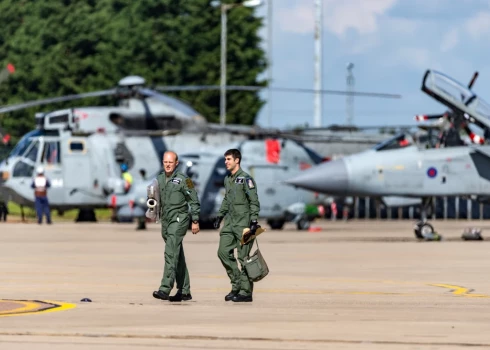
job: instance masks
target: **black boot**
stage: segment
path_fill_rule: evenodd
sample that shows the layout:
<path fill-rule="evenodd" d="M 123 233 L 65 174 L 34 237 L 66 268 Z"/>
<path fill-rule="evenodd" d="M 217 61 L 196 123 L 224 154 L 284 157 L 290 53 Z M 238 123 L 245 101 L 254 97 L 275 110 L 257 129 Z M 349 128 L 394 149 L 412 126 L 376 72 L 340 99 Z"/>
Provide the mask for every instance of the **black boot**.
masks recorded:
<path fill-rule="evenodd" d="M 169 301 L 174 302 L 188 301 L 192 300 L 192 297 L 190 293 L 186 294 L 184 294 L 179 290 L 174 296 L 170 296 L 169 299 Z"/>
<path fill-rule="evenodd" d="M 169 300 L 169 294 L 166 293 L 160 290 L 153 292 L 153 297 L 157 299 L 165 300 Z"/>
<path fill-rule="evenodd" d="M 233 297 L 232 301 L 235 302 L 252 302 L 253 300 L 252 295 L 247 296 L 238 294 L 234 297 Z"/>
<path fill-rule="evenodd" d="M 225 301 L 231 301 L 237 294 L 238 296 L 238 291 L 231 291 L 230 293 L 225 296 Z"/>

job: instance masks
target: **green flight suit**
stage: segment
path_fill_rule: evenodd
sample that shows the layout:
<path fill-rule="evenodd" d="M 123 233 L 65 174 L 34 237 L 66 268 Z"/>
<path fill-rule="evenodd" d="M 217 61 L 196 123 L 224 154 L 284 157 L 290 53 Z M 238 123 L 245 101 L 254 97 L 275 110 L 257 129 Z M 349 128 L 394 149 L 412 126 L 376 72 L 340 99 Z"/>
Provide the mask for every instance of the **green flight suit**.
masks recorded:
<path fill-rule="evenodd" d="M 165 243 L 165 266 L 160 288 L 158 289 L 169 295 L 176 281 L 177 287 L 183 294 L 190 294 L 190 282 L 183 249 L 183 239 L 187 232 L 189 225 L 189 205 L 190 205 L 192 220 L 199 220 L 200 208 L 200 204 L 197 193 L 191 180 L 188 176 L 176 170 L 168 179 L 164 172 L 157 176 L 159 187 L 161 203 L 160 208 L 160 216 L 162 228 L 161 232 Z"/>
<path fill-rule="evenodd" d="M 253 283 L 249 280 L 247 275 L 243 268 L 243 261 L 249 254 L 254 240 L 243 246 L 240 243 L 244 228 L 250 227 L 250 221 L 258 219 L 260 208 L 257 192 L 257 187 L 254 179 L 240 168 L 234 175 L 229 175 L 224 179 L 225 189 L 225 195 L 220 209 L 218 215 L 224 217 L 224 226 L 220 233 L 220 239 L 218 252 L 218 256 L 226 270 L 232 286 L 232 291 L 247 296 L 251 295 L 253 291 Z M 238 267 L 234 254 L 234 248 L 237 248 L 238 254 L 238 259 L 242 267 L 242 272 Z"/>

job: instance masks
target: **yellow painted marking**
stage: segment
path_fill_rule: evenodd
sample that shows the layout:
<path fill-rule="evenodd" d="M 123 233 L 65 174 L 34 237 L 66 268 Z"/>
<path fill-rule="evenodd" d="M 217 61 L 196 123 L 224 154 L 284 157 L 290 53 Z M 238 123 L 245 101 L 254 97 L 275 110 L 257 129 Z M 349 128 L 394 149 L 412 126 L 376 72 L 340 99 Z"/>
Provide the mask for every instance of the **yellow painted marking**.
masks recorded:
<path fill-rule="evenodd" d="M 469 288 L 454 285 L 444 284 L 430 284 L 428 285 L 439 287 L 450 289 L 451 294 L 458 296 L 467 297 L 486 298 L 490 298 L 490 295 L 480 294 L 469 294 L 474 290 L 472 289 L 467 289 Z"/>
<path fill-rule="evenodd" d="M 19 304 L 22 306 L 8 310 L 0 311 L 0 317 L 17 316 L 51 312 L 68 310 L 76 307 L 76 304 L 66 303 L 56 301 L 42 300 L 44 301 L 22 300 L 0 300 L 0 303 L 8 303 Z"/>
<path fill-rule="evenodd" d="M 404 165 L 397 165 L 393 167 L 395 168 L 393 169 L 400 170 L 404 170 L 405 169 Z"/>

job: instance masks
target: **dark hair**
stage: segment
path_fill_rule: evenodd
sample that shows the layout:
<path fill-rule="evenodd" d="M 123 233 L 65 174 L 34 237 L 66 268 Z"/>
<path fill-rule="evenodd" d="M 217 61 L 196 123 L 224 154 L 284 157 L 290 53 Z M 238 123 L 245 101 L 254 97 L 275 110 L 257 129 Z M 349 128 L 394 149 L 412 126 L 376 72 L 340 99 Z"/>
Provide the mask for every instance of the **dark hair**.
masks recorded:
<path fill-rule="evenodd" d="M 242 157 L 241 152 L 237 149 L 228 149 L 224 154 L 225 157 L 230 155 L 235 159 L 239 159 L 238 163 L 240 164 Z"/>

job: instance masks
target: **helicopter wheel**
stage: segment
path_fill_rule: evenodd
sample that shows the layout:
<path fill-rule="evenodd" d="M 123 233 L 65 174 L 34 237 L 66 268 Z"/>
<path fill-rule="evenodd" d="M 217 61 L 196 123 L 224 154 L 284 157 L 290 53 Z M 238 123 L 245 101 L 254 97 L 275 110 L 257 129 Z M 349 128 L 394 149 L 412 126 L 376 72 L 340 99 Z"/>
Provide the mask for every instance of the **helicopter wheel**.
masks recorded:
<path fill-rule="evenodd" d="M 79 209 L 79 212 L 75 222 L 96 222 L 97 220 L 96 221 L 95 211 L 92 209 Z"/>
<path fill-rule="evenodd" d="M 310 221 L 306 218 L 301 218 L 297 223 L 297 229 L 300 230 L 308 230 L 310 226 Z"/>
<path fill-rule="evenodd" d="M 285 221 L 281 219 L 271 219 L 267 221 L 272 230 L 279 230 L 283 229 L 283 227 L 285 223 Z"/>

